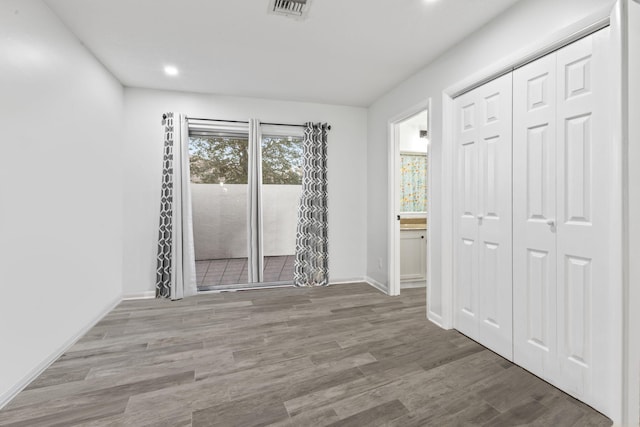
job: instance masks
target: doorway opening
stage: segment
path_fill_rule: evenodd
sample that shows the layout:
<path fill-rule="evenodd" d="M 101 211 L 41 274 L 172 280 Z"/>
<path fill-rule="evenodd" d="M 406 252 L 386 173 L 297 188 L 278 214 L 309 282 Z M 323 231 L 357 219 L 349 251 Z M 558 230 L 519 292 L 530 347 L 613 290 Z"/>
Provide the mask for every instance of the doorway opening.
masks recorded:
<path fill-rule="evenodd" d="M 429 194 L 429 174 L 430 116 L 429 111 L 430 99 L 397 117 L 389 123 L 389 166 L 390 198 L 389 203 L 391 214 L 389 220 L 389 295 L 399 295 L 403 288 L 427 287 L 429 242 L 428 230 Z"/>
<path fill-rule="evenodd" d="M 301 195 L 303 129 L 281 126 L 262 126 L 256 137 L 251 138 L 248 123 L 228 124 L 190 122 L 189 137 L 190 171 L 197 287 L 199 291 L 217 291 L 293 285 L 298 204 Z"/>

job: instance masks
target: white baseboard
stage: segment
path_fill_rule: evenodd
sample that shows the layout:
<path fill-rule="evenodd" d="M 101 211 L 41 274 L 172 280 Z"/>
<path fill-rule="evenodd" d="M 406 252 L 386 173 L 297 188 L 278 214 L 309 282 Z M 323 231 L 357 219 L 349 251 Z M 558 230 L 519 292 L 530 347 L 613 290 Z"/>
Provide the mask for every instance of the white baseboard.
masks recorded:
<path fill-rule="evenodd" d="M 374 279 L 368 276 L 366 276 L 364 280 L 367 283 L 371 286 L 377 289 L 387 295 L 389 295 L 389 292 L 387 286 L 386 286 Z"/>
<path fill-rule="evenodd" d="M 103 310 L 84 326 L 73 336 L 65 342 L 55 351 L 47 357 L 19 381 L 15 384 L 6 392 L 0 395 L 0 410 L 4 407 L 45 370 L 71 347 L 84 335 L 118 305 L 122 300 L 122 296 L 120 295 L 107 304 Z"/>
<path fill-rule="evenodd" d="M 365 278 L 361 277 L 355 277 L 353 278 L 346 278 L 331 280 L 329 284 L 330 285 L 344 284 L 348 284 L 365 283 L 366 282 Z"/>
<path fill-rule="evenodd" d="M 404 289 L 426 288 L 426 280 L 422 279 L 424 280 L 410 281 L 401 282 L 401 290 Z"/>
<path fill-rule="evenodd" d="M 127 294 L 122 297 L 122 300 L 131 300 L 146 299 L 150 299 L 155 298 L 155 291 L 144 291 L 146 292 L 141 292 L 137 293 Z"/>
<path fill-rule="evenodd" d="M 445 328 L 443 324 L 443 320 L 441 316 L 436 314 L 429 311 L 427 313 L 427 319 L 436 325 L 443 329 L 448 329 L 450 328 Z"/>

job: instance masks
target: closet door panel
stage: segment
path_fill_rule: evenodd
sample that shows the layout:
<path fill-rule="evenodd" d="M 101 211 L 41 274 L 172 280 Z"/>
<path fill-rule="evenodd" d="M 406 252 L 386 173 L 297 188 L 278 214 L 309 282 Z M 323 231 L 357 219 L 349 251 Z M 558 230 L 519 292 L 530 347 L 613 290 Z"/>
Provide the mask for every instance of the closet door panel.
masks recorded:
<path fill-rule="evenodd" d="M 456 119 L 455 123 L 456 143 L 456 205 L 454 209 L 456 216 L 454 235 L 456 256 L 454 270 L 455 292 L 455 325 L 457 329 L 507 358 L 512 359 L 512 252 L 511 222 L 512 210 L 511 185 L 511 111 L 511 74 L 508 74 L 457 98 L 455 103 Z"/>
<path fill-rule="evenodd" d="M 555 374 L 557 365 L 556 306 L 556 150 L 556 54 L 552 53 L 515 71 L 514 76 L 513 160 L 514 166 L 513 188 L 514 192 L 513 218 L 514 250 L 513 258 L 514 274 L 514 361 L 542 378 L 551 379 Z"/>
<path fill-rule="evenodd" d="M 479 340 L 485 345 L 508 359 L 512 359 L 512 156 L 512 74 L 510 73 L 477 88 L 480 107 L 479 141 L 480 155 L 478 236 L 479 250 Z"/>
<path fill-rule="evenodd" d="M 479 155 L 478 130 L 478 107 L 475 94 L 471 92 L 456 99 L 455 106 L 455 114 L 456 154 L 457 158 L 455 179 L 456 183 L 455 213 L 456 219 L 454 226 L 456 261 L 454 272 L 455 288 L 455 312 L 454 319 L 456 328 L 473 339 L 477 339 L 478 289 L 478 226 L 477 221 L 479 197 L 478 186 Z"/>
<path fill-rule="evenodd" d="M 582 398 L 599 409 L 607 411 L 603 403 L 612 393 L 611 382 L 615 375 L 607 370 L 616 366 L 611 358 L 612 338 L 611 327 L 615 314 L 611 304 L 609 272 L 610 267 L 609 250 L 612 244 L 610 228 L 611 195 L 613 171 L 608 113 L 606 40 L 609 36 L 609 29 L 605 29 L 557 51 L 557 124 L 558 193 L 557 198 L 558 224 L 557 254 L 558 260 L 558 346 L 562 386 L 570 393 Z"/>

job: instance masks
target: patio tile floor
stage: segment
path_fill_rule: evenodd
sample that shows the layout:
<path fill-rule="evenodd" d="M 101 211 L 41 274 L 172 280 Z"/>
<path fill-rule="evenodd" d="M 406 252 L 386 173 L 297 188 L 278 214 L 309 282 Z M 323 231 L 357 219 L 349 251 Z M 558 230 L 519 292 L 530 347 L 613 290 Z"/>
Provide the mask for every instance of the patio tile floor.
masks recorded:
<path fill-rule="evenodd" d="M 196 262 L 196 275 L 198 288 L 223 285 L 244 284 L 248 283 L 247 258 L 231 258 L 229 259 L 201 260 Z M 263 282 L 273 282 L 292 281 L 295 255 L 287 255 L 285 256 L 272 256 L 264 258 L 264 265 Z"/>

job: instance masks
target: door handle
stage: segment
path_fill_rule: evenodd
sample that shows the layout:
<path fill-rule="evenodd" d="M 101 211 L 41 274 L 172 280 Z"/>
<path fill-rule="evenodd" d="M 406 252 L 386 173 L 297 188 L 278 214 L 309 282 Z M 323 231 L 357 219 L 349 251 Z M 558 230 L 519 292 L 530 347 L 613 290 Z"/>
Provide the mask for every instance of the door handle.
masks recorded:
<path fill-rule="evenodd" d="M 399 221 L 401 219 L 399 214 L 398 216 L 397 214 L 397 220 Z"/>
<path fill-rule="evenodd" d="M 555 220 L 553 219 L 548 219 L 546 222 L 546 224 L 550 226 L 550 227 L 554 227 L 555 225 Z"/>
<path fill-rule="evenodd" d="M 477 219 L 480 221 L 482 221 L 484 217 L 482 214 L 478 214 L 480 215 L 477 215 Z"/>

